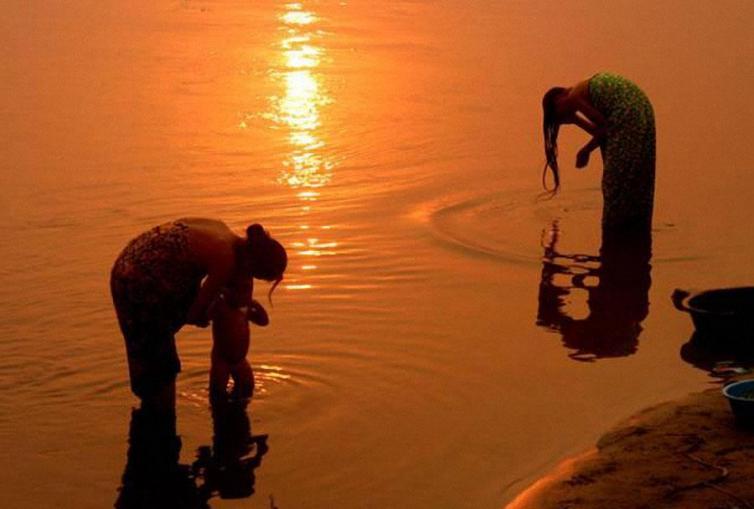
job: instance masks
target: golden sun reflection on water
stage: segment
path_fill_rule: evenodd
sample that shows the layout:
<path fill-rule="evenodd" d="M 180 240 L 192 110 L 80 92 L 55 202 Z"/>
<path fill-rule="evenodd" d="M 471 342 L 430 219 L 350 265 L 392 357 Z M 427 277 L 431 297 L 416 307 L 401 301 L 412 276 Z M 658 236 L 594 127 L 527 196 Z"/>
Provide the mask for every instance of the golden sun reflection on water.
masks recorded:
<path fill-rule="evenodd" d="M 272 112 L 265 116 L 275 123 L 276 127 L 286 129 L 289 149 L 283 162 L 284 168 L 279 177 L 279 182 L 295 190 L 297 199 L 302 202 L 301 211 L 304 218 L 300 229 L 310 234 L 317 230 L 328 230 L 330 226 L 315 226 L 309 217 L 313 207 L 320 198 L 322 189 L 331 181 L 334 161 L 324 152 L 327 144 L 322 135 L 321 109 L 333 102 L 324 87 L 320 66 L 327 52 L 320 42 L 323 34 L 315 28 L 319 18 L 315 13 L 304 9 L 303 3 L 289 3 L 278 17 L 283 37 L 279 44 L 280 52 L 272 73 L 281 90 L 281 95 L 271 97 Z M 300 256 L 313 257 L 336 254 L 337 243 L 311 237 L 289 244 Z M 286 287 L 292 290 L 306 290 L 312 288 L 312 283 L 292 279 Z M 300 267 L 302 271 L 310 272 L 318 268 L 316 264 L 307 263 Z"/>
<path fill-rule="evenodd" d="M 303 7 L 301 3 L 292 3 L 285 6 L 289 10 L 285 13 L 281 15 L 280 19 L 288 25 L 307 25 L 313 23 L 317 18 L 313 13 L 306 11 L 302 11 Z"/>

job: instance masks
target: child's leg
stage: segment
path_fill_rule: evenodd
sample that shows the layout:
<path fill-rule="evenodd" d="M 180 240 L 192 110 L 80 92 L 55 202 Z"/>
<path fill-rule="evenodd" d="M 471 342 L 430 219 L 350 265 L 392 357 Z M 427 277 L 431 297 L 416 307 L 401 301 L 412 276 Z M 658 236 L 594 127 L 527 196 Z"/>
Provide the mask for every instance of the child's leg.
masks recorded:
<path fill-rule="evenodd" d="M 245 358 L 231 367 L 230 372 L 234 382 L 234 389 L 233 393 L 236 398 L 240 399 L 244 399 L 252 397 L 254 390 L 254 378 L 253 371 L 248 361 Z"/>
<path fill-rule="evenodd" d="M 245 359 L 249 346 L 249 326 L 245 311 L 226 306 L 219 310 L 213 320 L 213 350 L 228 363 L 233 365 Z"/>
<path fill-rule="evenodd" d="M 227 387 L 231 372 L 231 366 L 213 349 L 211 358 L 210 379 L 210 396 L 212 400 L 218 397 L 223 397 L 227 395 Z"/>
<path fill-rule="evenodd" d="M 210 387 L 213 393 L 217 395 L 226 395 L 226 387 L 229 377 L 232 376 L 235 384 L 234 395 L 240 398 L 249 398 L 253 391 L 253 376 L 251 368 L 246 360 L 250 340 L 248 319 L 245 311 L 225 305 L 217 307 L 213 321 L 213 345 L 211 379 Z"/>

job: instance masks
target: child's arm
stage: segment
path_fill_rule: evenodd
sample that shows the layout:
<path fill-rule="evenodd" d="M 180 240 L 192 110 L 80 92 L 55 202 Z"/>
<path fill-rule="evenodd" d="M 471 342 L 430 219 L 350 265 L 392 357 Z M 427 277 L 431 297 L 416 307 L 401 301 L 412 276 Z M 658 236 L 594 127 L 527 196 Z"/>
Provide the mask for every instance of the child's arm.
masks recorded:
<path fill-rule="evenodd" d="M 247 320 L 259 326 L 265 326 L 269 324 L 269 317 L 265 309 L 259 302 L 252 298 L 253 287 L 248 280 L 235 281 L 224 290 L 224 297 L 230 305 L 244 311 L 246 315 Z"/>
<path fill-rule="evenodd" d="M 256 325 L 261 326 L 267 326 L 269 323 L 269 318 L 268 314 L 262 305 L 257 301 L 251 298 L 247 313 L 248 320 Z"/>

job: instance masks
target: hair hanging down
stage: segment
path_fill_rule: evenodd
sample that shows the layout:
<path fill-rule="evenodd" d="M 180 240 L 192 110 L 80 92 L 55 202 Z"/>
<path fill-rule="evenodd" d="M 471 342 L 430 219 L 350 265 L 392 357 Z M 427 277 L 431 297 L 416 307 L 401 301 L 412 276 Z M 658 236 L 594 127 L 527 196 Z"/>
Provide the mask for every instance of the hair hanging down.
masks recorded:
<path fill-rule="evenodd" d="M 254 273 L 254 277 L 273 282 L 268 294 L 268 299 L 271 305 L 272 303 L 271 297 L 273 292 L 283 279 L 283 275 L 287 267 L 287 254 L 285 249 L 277 240 L 273 239 L 265 229 L 260 224 L 252 224 L 246 229 L 247 237 L 247 241 L 249 248 L 253 254 Z"/>
<path fill-rule="evenodd" d="M 553 87 L 545 93 L 542 100 L 543 114 L 543 129 L 546 160 L 542 176 L 542 184 L 545 189 L 553 193 L 557 192 L 560 186 L 559 168 L 557 159 L 558 153 L 557 141 L 560 124 L 557 117 L 556 104 L 555 99 L 568 89 L 561 87 Z M 548 167 L 552 173 L 554 182 L 554 187 L 549 190 L 546 184 L 546 176 Z"/>

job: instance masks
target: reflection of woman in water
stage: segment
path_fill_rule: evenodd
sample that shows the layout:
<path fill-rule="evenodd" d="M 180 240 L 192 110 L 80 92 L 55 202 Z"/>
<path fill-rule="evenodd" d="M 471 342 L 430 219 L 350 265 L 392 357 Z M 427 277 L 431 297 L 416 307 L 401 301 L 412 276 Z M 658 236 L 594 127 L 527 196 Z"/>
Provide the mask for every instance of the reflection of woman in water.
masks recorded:
<path fill-rule="evenodd" d="M 576 168 L 583 168 L 588 164 L 591 152 L 597 147 L 601 148 L 604 168 L 602 180 L 603 206 L 602 224 L 605 229 L 647 228 L 651 226 L 655 175 L 655 127 L 652 107 L 647 97 L 640 88 L 625 78 L 611 73 L 600 73 L 569 88 L 556 87 L 549 90 L 543 97 L 543 124 L 546 160 L 545 171 L 548 167 L 553 175 L 556 191 L 561 183 L 557 155 L 557 141 L 560 124 L 576 124 L 593 136 L 579 151 L 576 160 Z"/>
<path fill-rule="evenodd" d="M 180 362 L 176 351 L 174 334 L 186 323 L 206 328 L 212 316 L 212 307 L 221 293 L 239 288 L 248 290 L 248 301 L 251 297 L 252 278 L 275 282 L 270 291 L 281 281 L 287 264 L 286 250 L 258 224 L 249 226 L 244 237 L 236 235 L 221 221 L 196 218 L 186 218 L 158 226 L 142 234 L 130 242 L 115 261 L 111 275 L 111 291 L 121 330 L 125 338 L 132 391 L 144 402 L 171 409 L 175 401 L 175 378 L 180 369 Z"/>
<path fill-rule="evenodd" d="M 129 433 L 129 444 L 126 463 L 118 496 L 114 505 L 115 509 L 209 509 L 206 496 L 199 492 L 195 476 L 192 473 L 190 465 L 179 463 L 181 445 L 181 439 L 176 433 L 176 421 L 174 412 L 157 411 L 151 407 L 143 407 L 132 411 Z"/>
<path fill-rule="evenodd" d="M 556 251 L 559 233 L 556 223 L 550 233 L 550 238 L 545 248 L 539 292 L 539 302 L 537 324 L 560 333 L 565 347 L 574 351 L 569 356 L 577 360 L 587 361 L 607 357 L 627 356 L 636 352 L 639 336 L 642 330 L 641 323 L 647 316 L 649 308 L 648 294 L 651 283 L 651 236 L 648 230 L 628 233 L 604 232 L 599 257 L 563 254 Z M 587 291 L 589 314 L 585 319 L 576 319 L 568 315 L 565 309 L 567 297 L 574 291 Z M 559 284 L 555 278 L 564 276 L 570 279 L 570 284 Z M 597 279 L 596 284 L 588 284 L 591 279 Z"/>
<path fill-rule="evenodd" d="M 130 425 L 127 461 L 117 499 L 114 505 L 115 509 L 209 509 L 208 500 L 216 495 L 222 498 L 236 498 L 249 497 L 254 493 L 255 469 L 261 465 L 262 458 L 268 450 L 267 435 L 252 435 L 250 421 L 246 408 L 248 402 L 223 400 L 212 405 L 214 428 L 213 446 L 201 446 L 197 452 L 197 460 L 191 465 L 179 463 L 180 459 L 181 439 L 176 433 L 175 413 L 160 411 L 148 406 L 133 410 Z"/>

